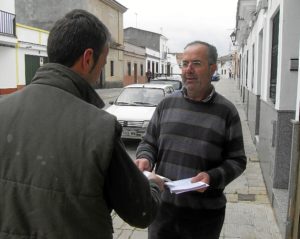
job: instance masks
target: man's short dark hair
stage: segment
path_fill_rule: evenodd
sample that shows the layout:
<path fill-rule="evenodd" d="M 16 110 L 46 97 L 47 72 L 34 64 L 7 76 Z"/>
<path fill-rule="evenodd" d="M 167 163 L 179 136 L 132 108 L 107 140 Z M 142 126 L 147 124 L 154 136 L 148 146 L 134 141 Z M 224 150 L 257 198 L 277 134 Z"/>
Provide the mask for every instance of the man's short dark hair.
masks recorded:
<path fill-rule="evenodd" d="M 202 41 L 194 41 L 189 43 L 183 48 L 185 49 L 190 46 L 192 45 L 196 45 L 199 44 L 204 45 L 208 47 L 208 63 L 211 64 L 216 64 L 217 62 L 218 55 L 216 47 L 206 42 Z"/>
<path fill-rule="evenodd" d="M 93 49 L 93 53 L 94 65 L 96 63 L 105 46 L 109 46 L 111 39 L 111 34 L 105 25 L 94 15 L 84 10 L 75 9 L 68 13 L 61 19 L 56 22 L 50 32 L 47 45 L 47 50 L 49 62 L 54 63 L 59 63 L 68 67 L 72 67 L 85 50 L 89 48 Z"/>

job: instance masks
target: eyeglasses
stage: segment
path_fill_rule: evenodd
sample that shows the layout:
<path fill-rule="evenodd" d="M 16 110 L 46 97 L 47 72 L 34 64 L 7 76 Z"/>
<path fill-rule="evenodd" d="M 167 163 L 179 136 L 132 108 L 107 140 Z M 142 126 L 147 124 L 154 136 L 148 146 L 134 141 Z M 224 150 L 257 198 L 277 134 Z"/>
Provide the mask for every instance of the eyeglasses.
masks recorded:
<path fill-rule="evenodd" d="M 202 64 L 203 63 L 199 60 L 195 60 L 191 61 L 182 61 L 180 65 L 182 69 L 183 68 L 187 68 L 191 63 L 192 67 L 196 68 L 201 66 Z"/>

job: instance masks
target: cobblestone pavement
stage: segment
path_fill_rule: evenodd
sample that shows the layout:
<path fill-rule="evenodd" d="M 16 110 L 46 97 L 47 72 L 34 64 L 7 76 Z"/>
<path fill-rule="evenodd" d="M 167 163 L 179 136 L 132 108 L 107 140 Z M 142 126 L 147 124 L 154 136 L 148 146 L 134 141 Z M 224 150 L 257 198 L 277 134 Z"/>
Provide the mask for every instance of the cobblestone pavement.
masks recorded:
<path fill-rule="evenodd" d="M 239 92 L 237 88 L 236 83 L 233 79 L 226 79 L 222 78 L 219 82 L 214 83 L 216 90 L 234 103 L 238 110 L 241 118 L 243 130 L 245 147 L 246 153 L 248 160 L 247 168 L 243 174 L 229 185 L 227 186 L 225 191 L 228 202 L 227 204 L 225 221 L 220 238 L 225 239 L 282 239 L 275 219 L 273 210 L 268 199 L 265 185 L 255 147 L 250 134 Z M 114 239 L 147 239 L 147 230 L 143 229 L 133 228 L 127 224 L 115 214 L 113 213 Z"/>

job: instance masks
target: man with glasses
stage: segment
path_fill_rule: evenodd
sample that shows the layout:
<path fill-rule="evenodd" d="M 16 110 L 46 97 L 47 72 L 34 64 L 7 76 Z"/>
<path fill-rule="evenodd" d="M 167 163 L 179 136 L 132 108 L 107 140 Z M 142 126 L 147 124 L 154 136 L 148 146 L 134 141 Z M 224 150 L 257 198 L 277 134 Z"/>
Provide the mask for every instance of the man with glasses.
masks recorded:
<path fill-rule="evenodd" d="M 217 51 L 215 47 L 205 42 L 197 41 L 188 44 L 184 49 L 181 67 L 184 89 L 163 100 L 157 108 L 150 122 L 146 133 L 137 150 L 135 163 L 142 171 L 155 169 L 156 173 L 173 180 L 189 178 L 194 182 L 202 181 L 210 186 L 196 191 L 179 194 L 171 194 L 169 190 L 165 190 L 162 195 L 162 204 L 154 222 L 149 226 L 149 239 L 181 238 L 186 239 L 218 239 L 223 225 L 225 215 L 226 199 L 223 192 L 226 185 L 236 178 L 245 170 L 246 164 L 241 123 L 237 110 L 234 105 L 221 95 L 217 93 L 211 82 L 211 77 L 217 68 L 216 64 L 217 58 Z"/>

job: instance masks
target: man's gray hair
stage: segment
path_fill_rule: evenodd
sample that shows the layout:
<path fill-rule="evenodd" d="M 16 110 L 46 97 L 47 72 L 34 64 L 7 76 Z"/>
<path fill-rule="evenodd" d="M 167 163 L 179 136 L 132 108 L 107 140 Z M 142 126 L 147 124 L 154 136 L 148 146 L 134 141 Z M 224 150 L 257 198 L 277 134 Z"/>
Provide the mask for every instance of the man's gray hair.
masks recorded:
<path fill-rule="evenodd" d="M 216 64 L 217 62 L 218 55 L 216 47 L 206 42 L 200 41 L 194 41 L 189 43 L 183 48 L 185 49 L 190 46 L 200 44 L 200 45 L 204 45 L 208 47 L 208 63 L 211 64 Z"/>

